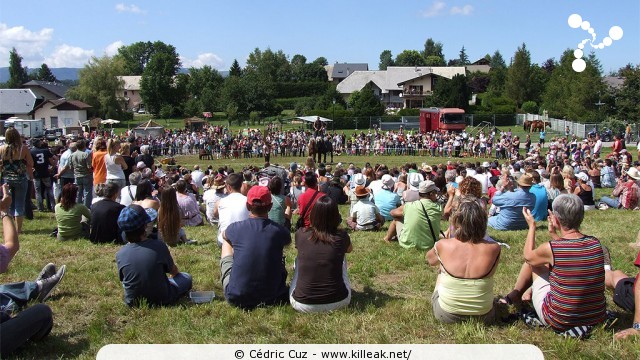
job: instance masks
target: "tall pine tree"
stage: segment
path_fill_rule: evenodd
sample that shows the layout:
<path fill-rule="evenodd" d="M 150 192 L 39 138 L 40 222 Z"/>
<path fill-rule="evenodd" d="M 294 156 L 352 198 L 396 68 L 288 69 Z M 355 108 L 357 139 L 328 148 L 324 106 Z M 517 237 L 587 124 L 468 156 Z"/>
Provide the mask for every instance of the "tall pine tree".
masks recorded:
<path fill-rule="evenodd" d="M 46 63 L 43 63 L 36 73 L 36 80 L 44 81 L 49 82 L 57 82 L 57 80 L 51 70 Z"/>
<path fill-rule="evenodd" d="M 18 54 L 16 49 L 12 48 L 10 52 L 9 67 L 9 73 L 10 77 L 7 83 L 7 88 L 20 88 L 22 84 L 23 84 L 29 81 L 28 71 L 26 67 L 22 67 L 22 57 Z"/>

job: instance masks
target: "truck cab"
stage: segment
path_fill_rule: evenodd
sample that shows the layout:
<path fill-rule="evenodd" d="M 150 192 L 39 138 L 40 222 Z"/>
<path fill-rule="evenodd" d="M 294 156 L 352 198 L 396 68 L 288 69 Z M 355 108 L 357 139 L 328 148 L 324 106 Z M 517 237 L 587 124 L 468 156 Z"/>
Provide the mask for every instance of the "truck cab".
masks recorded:
<path fill-rule="evenodd" d="M 430 108 L 426 108 L 420 109 L 420 130 L 422 133 L 434 131 L 447 131 L 460 132 L 466 128 L 465 117 L 465 113 L 463 109 L 455 108 L 439 108 L 434 107 Z"/>

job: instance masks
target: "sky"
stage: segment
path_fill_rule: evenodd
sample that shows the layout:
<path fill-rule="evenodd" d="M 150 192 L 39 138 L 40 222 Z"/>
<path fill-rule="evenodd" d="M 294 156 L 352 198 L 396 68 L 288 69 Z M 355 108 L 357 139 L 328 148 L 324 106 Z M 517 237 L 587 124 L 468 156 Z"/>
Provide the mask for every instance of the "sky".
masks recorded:
<path fill-rule="evenodd" d="M 228 70 L 235 58 L 244 66 L 247 57 L 255 48 L 281 50 L 291 58 L 296 54 L 304 55 L 309 62 L 323 55 L 330 64 L 338 62 L 368 63 L 370 71 L 378 68 L 380 52 L 390 50 L 394 56 L 405 50 L 422 50 L 427 37 L 443 44 L 446 60 L 457 58 L 463 45 L 471 62 L 499 50 L 508 64 L 520 44 L 525 43 L 531 54 L 532 62 L 540 64 L 551 57 L 558 60 L 565 49 L 576 50 L 583 41 L 583 56 L 594 50 L 606 73 L 617 70 L 628 63 L 640 64 L 640 0 L 543 0 L 525 1 L 503 0 L 361 0 L 266 0 L 258 1 L 130 0 L 126 2 L 105 0 L 0 0 L 0 67 L 8 66 L 10 49 L 14 47 L 23 58 L 23 66 L 35 68 L 46 62 L 49 67 L 83 67 L 92 56 L 114 55 L 119 47 L 141 41 L 162 41 L 176 47 L 184 67 L 200 67 L 207 65 L 222 71 Z M 603 48 L 592 48 L 601 43 Z"/>

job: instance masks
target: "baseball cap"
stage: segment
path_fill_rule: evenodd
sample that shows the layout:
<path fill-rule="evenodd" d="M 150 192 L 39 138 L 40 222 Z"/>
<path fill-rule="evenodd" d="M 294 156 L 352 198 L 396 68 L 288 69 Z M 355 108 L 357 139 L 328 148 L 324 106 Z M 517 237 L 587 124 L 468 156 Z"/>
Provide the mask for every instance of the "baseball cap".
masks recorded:
<path fill-rule="evenodd" d="M 433 181 L 427 180 L 420 182 L 418 192 L 422 194 L 426 194 L 434 191 L 438 191 L 438 189 Z"/>
<path fill-rule="evenodd" d="M 139 205 L 134 204 L 122 209 L 118 218 L 117 223 L 120 229 L 126 233 L 137 230 L 143 227 L 147 224 L 154 221 L 157 217 L 157 211 L 152 208 L 145 209 Z"/>
<path fill-rule="evenodd" d="M 253 205 L 257 201 L 261 202 L 261 205 L 268 205 L 272 203 L 272 199 L 271 194 L 268 188 L 263 186 L 254 186 L 247 192 L 247 204 Z"/>

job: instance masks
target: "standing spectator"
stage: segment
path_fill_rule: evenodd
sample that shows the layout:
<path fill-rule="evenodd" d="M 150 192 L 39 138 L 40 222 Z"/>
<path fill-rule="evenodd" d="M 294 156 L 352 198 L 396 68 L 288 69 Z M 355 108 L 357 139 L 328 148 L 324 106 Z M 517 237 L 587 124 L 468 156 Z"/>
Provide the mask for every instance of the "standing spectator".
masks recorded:
<path fill-rule="evenodd" d="M 266 187 L 254 186 L 249 190 L 245 205 L 250 213 L 249 217 L 245 220 L 228 225 L 221 233 L 224 240 L 222 245 L 220 265 L 221 269 L 221 280 L 226 300 L 232 305 L 245 309 L 251 309 L 261 305 L 269 305 L 288 302 L 288 288 L 286 284 L 287 272 L 284 262 L 283 248 L 291 243 L 290 232 L 283 227 L 268 219 L 268 213 L 272 205 L 270 192 Z"/>
<path fill-rule="evenodd" d="M 14 217 L 16 225 L 17 232 L 21 233 L 25 212 L 25 208 L 28 197 L 28 182 L 33 173 L 33 159 L 26 145 L 23 144 L 20 134 L 15 128 L 11 127 L 5 131 L 5 140 L 6 144 L 0 147 L 0 154 L 2 162 L 1 176 L 3 184 L 8 184 L 11 195 L 11 204 L 8 210 L 8 214 Z"/>
<path fill-rule="evenodd" d="M 123 243 L 121 232 L 117 224 L 117 220 L 121 211 L 125 206 L 116 201 L 120 193 L 120 189 L 118 185 L 114 183 L 106 183 L 103 188 L 104 198 L 92 205 L 91 212 L 91 230 L 89 238 L 92 243 Z"/>
<path fill-rule="evenodd" d="M 77 203 L 83 203 L 88 209 L 91 206 L 93 193 L 93 173 L 92 169 L 91 158 L 86 151 L 86 142 L 80 139 L 77 143 L 77 149 L 71 156 L 70 163 L 73 169 L 75 182 L 78 188 L 78 192 Z"/>
<path fill-rule="evenodd" d="M 120 150 L 120 154 L 124 161 L 127 166 L 125 169 L 123 166 L 124 176 L 125 174 L 126 185 L 129 185 L 129 178 L 130 174 L 136 170 L 136 164 L 134 158 L 131 156 L 130 145 L 127 141 L 126 143 L 121 143 Z"/>
<path fill-rule="evenodd" d="M 58 171 L 54 178 L 58 179 L 57 193 L 53 195 L 55 195 L 55 199 L 58 199 L 60 195 L 62 189 L 66 184 L 75 182 L 74 172 L 71 163 L 71 155 L 77 150 L 77 146 L 75 142 L 67 141 L 68 148 L 61 154 L 58 166 Z"/>
<path fill-rule="evenodd" d="M 295 245 L 298 252 L 295 264 L 295 270 L 290 288 L 290 303 L 295 310 L 306 313 L 313 312 L 323 312 L 337 310 L 347 306 L 351 299 L 351 290 L 347 270 L 345 254 L 351 252 L 353 248 L 348 234 L 343 230 L 338 229 L 341 219 L 337 204 L 328 196 L 318 200 L 310 213 L 311 226 L 297 231 L 295 237 Z"/>
<path fill-rule="evenodd" d="M 119 154 L 120 148 L 120 141 L 116 139 L 109 139 L 107 142 L 107 152 L 104 156 L 104 160 L 106 169 L 106 182 L 117 184 L 120 190 L 126 186 L 125 170 L 129 168 L 123 157 Z"/>
<path fill-rule="evenodd" d="M 156 239 L 149 238 L 149 228 L 147 224 L 151 223 L 158 217 L 155 209 L 145 209 L 135 204 L 123 209 L 118 219 L 118 224 L 125 234 L 128 243 L 119 250 L 116 256 L 119 278 L 124 288 L 124 302 L 130 306 L 138 306 L 143 299 L 150 305 L 168 305 L 176 303 L 180 297 L 186 294 L 192 287 L 192 278 L 188 273 L 180 272 L 167 247 L 164 243 Z M 171 274 L 172 278 L 167 278 L 166 273 Z"/>
<path fill-rule="evenodd" d="M 44 201 L 47 203 L 46 210 L 51 211 L 55 205 L 53 190 L 51 173 L 49 169 L 51 167 L 55 167 L 58 159 L 53 155 L 49 149 L 46 141 L 43 139 L 36 141 L 36 147 L 31 150 L 31 154 L 34 164 L 34 183 L 37 207 L 38 211 L 45 211 Z"/>
<path fill-rule="evenodd" d="M 60 201 L 55 208 L 55 214 L 57 225 L 57 236 L 58 240 L 65 240 L 74 239 L 79 237 L 90 238 L 90 229 L 88 224 L 82 221 L 83 216 L 91 221 L 91 212 L 85 205 L 76 203 L 78 188 L 75 184 L 67 184 L 63 188 Z"/>
<path fill-rule="evenodd" d="M 228 195 L 217 203 L 214 209 L 214 217 L 218 217 L 218 234 L 217 238 L 219 247 L 223 245 L 224 241 L 222 236 L 224 231 L 230 224 L 247 219 L 249 216 L 249 211 L 246 205 L 247 201 L 246 196 L 242 195 L 240 192 L 242 185 L 242 175 L 235 173 L 231 173 L 226 180 L 226 188 Z"/>
<path fill-rule="evenodd" d="M 105 183 L 107 178 L 107 170 L 105 160 L 105 156 L 107 153 L 107 146 L 105 140 L 101 138 L 96 138 L 93 145 L 94 149 L 91 154 L 91 166 L 93 170 L 93 184 L 94 188 L 97 184 Z"/>

